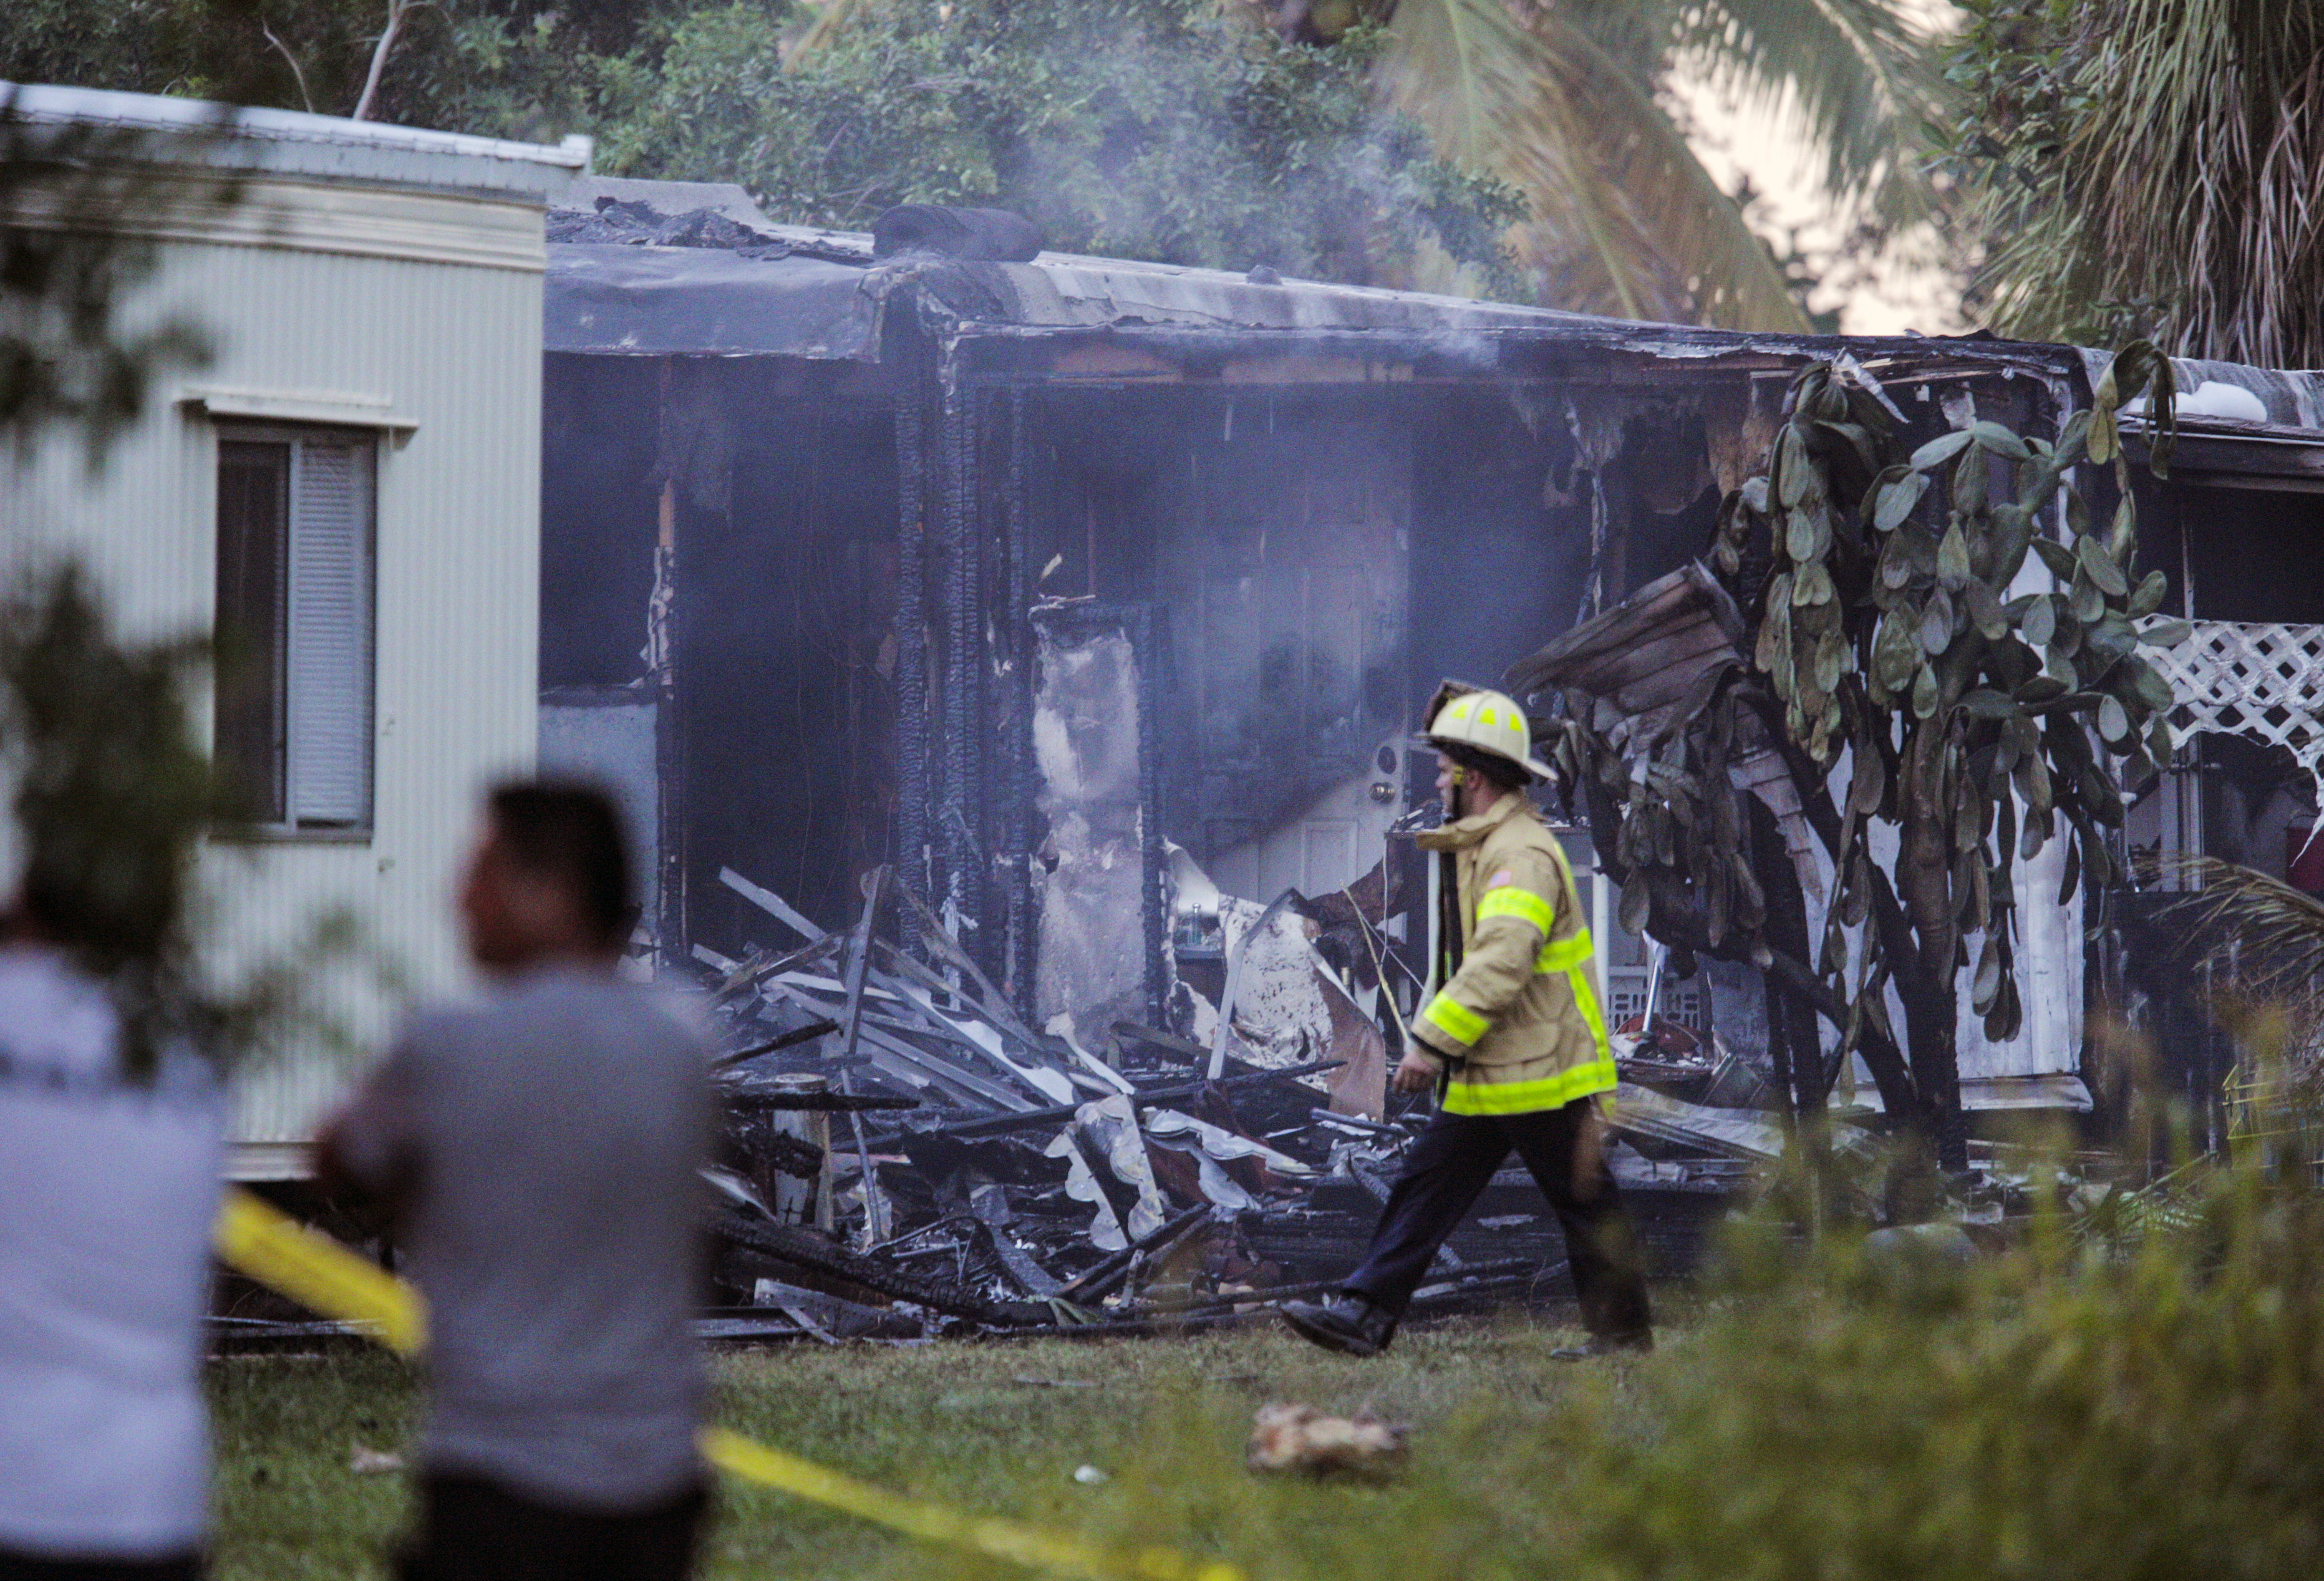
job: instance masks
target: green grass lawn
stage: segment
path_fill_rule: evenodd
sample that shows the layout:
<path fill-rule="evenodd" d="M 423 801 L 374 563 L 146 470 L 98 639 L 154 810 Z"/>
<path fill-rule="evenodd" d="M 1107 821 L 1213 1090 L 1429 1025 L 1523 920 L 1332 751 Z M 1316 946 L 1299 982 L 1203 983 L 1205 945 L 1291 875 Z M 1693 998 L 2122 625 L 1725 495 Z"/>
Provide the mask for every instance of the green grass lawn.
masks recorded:
<path fill-rule="evenodd" d="M 1554 1449 L 1634 1382 L 1631 1365 L 1559 1364 L 1548 1353 L 1574 1335 L 1513 1320 L 1409 1332 L 1388 1356 L 1366 1364 L 1328 1356 L 1276 1328 L 1173 1340 L 938 1345 L 908 1350 L 794 1346 L 719 1356 L 717 1421 L 885 1486 L 982 1514 L 1000 1514 L 1123 1545 L 1158 1542 L 1239 1563 L 1257 1581 L 1350 1581 L 1534 1574 L 1565 1545 Z M 354 1448 L 402 1449 L 418 1410 L 413 1374 L 382 1354 L 346 1353 L 324 1357 L 242 1357 L 213 1364 L 219 1493 L 216 1575 L 223 1581 L 376 1576 L 407 1510 L 401 1477 L 353 1472 Z M 769 1490 L 724 1486 L 706 1576 L 818 1578 L 1006 1576 L 1020 1571 L 931 1549 Z M 1240 1462 L 1252 1411 L 1280 1399 L 1349 1412 L 1365 1409 L 1415 1428 L 1410 1466 L 1383 1487 L 1256 1477 Z M 1097 1486 L 1074 1480 L 1084 1464 L 1109 1474 Z"/>
<path fill-rule="evenodd" d="M 1096 1344 L 952 1342 L 915 1349 L 794 1347 L 719 1356 L 716 1421 L 877 1484 L 980 1515 L 1007 1515 L 1124 1551 L 1154 1544 L 1235 1563 L 1251 1581 L 1465 1581 L 1554 1576 L 1623 1581 L 2316 1581 L 2324 1563 L 2324 1194 L 2231 1180 L 2189 1228 L 2107 1252 L 2039 1226 L 2022 1247 L 1971 1264 L 1868 1250 L 1838 1232 L 1811 1255 L 1778 1234 L 1738 1239 L 1738 1281 L 1716 1299 L 1664 1298 L 1665 1345 L 1644 1361 L 1564 1364 L 1548 1354 L 1572 1332 L 1508 1318 L 1408 1332 L 1388 1356 L 1368 1364 L 1328 1356 L 1271 1327 L 1225 1336 Z M 220 1578 L 374 1577 L 405 1515 L 399 1477 L 353 1473 L 353 1450 L 403 1447 L 417 1404 L 411 1375 L 387 1357 L 346 1351 L 324 1359 L 238 1359 L 212 1368 L 220 1452 Z M 862 1581 L 1017 1576 L 1003 1565 L 932 1549 L 769 1490 L 728 1486 L 711 1542 L 706 1575 Z M 1410 1464 L 1382 1485 L 1323 1484 L 1250 1475 L 1241 1455 L 1253 1410 L 1274 1400 L 1376 1414 L 1413 1427 Z M 1108 1474 L 1093 1486 L 1074 1480 L 1084 1464 Z"/>

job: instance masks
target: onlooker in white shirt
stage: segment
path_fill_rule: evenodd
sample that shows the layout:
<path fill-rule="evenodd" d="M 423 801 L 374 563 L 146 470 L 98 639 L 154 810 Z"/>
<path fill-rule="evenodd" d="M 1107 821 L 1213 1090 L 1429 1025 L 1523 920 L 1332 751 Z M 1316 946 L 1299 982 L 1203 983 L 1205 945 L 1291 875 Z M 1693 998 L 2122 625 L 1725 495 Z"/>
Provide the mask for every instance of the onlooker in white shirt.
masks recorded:
<path fill-rule="evenodd" d="M 152 1581 L 199 1576 L 208 1522 L 208 1447 L 199 1376 L 212 1229 L 220 1197 L 226 1109 L 211 1048 L 195 1044 L 217 1023 L 193 972 L 184 906 L 198 846 L 219 810 L 208 762 L 190 726 L 188 691 L 197 655 L 182 643 L 124 643 L 115 635 L 92 578 L 70 562 L 27 570 L 0 596 L 0 745 L 8 756 L 18 872 L 0 920 L 0 1581 Z"/>
<path fill-rule="evenodd" d="M 0 926 L 0 1577 L 187 1579 L 198 1576 L 208 1516 L 208 1447 L 199 1377 L 211 1229 L 219 1204 L 225 1118 L 219 1085 L 208 1063 L 183 1050 L 162 1049 L 149 1074 L 130 1073 L 120 1017 L 104 985 L 78 966 L 21 904 Z"/>

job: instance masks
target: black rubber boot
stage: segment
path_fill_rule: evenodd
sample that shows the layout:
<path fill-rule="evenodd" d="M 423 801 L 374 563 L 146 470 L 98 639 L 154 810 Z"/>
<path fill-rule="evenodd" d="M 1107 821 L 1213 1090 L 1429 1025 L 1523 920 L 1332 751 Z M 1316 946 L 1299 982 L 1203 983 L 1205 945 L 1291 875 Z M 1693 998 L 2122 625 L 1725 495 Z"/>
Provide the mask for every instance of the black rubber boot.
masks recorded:
<path fill-rule="evenodd" d="M 1285 1302 L 1279 1309 L 1286 1323 L 1302 1336 L 1327 1350 L 1353 1356 L 1371 1356 L 1387 1349 L 1396 1333 L 1397 1318 L 1360 1294 L 1344 1292 L 1327 1302 L 1296 1300 Z"/>

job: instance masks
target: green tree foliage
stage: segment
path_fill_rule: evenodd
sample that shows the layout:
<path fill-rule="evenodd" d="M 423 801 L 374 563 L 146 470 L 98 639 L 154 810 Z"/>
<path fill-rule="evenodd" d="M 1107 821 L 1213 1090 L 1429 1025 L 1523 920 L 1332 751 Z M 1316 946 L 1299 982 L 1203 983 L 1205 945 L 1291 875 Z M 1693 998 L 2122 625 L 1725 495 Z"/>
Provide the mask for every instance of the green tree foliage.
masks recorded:
<path fill-rule="evenodd" d="M 636 69 L 622 112 L 608 123 L 604 164 L 612 171 L 669 177 L 720 172 L 746 182 L 780 217 L 859 227 L 896 202 L 996 203 L 1034 217 L 1056 248 L 1369 282 L 1410 283 L 1431 252 L 1491 274 L 1499 235 L 1519 207 L 1496 182 L 1465 176 L 1433 155 L 1418 126 L 1374 106 L 1364 75 L 1380 38 L 1360 29 L 1328 45 L 1296 42 L 1244 25 L 1206 0 L 1028 0 L 1005 6 L 964 0 L 865 0 L 816 46 L 784 59 L 784 18 L 748 5 L 697 10 L 673 27 L 656 69 Z"/>
<path fill-rule="evenodd" d="M 2315 223 L 2315 191 L 2324 177 L 2324 9 L 2269 0 L 2128 0 L 2108 6 L 2055 0 L 1971 0 L 1946 69 L 1962 96 L 1948 141 L 1950 164 L 1967 190 L 1971 223 L 1989 239 L 1973 291 L 1992 325 L 2006 333 L 2099 345 L 2147 336 L 2173 354 L 2290 367 L 2324 366 L 2324 236 Z"/>
<path fill-rule="evenodd" d="M 858 225 L 895 199 L 996 202 L 1032 212 L 1059 247 L 1508 296 L 1626 316 L 1786 330 L 1807 328 L 1781 264 L 1696 159 L 1666 97 L 1673 73 L 1689 64 L 1745 97 L 1784 104 L 1826 162 L 1827 186 L 1884 228 L 1911 224 L 1928 206 L 1915 149 L 1933 102 L 1933 72 L 1899 0 L 401 0 L 401 23 L 372 113 L 380 119 L 530 139 L 591 132 L 607 172 L 747 182 L 783 218 Z M 357 104 L 391 0 L 28 0 L 0 14 L 0 77 L 194 95 L 345 115 Z"/>
<path fill-rule="evenodd" d="M 193 642 L 124 645 L 113 633 L 87 574 L 70 564 L 23 577 L 0 612 L 0 734 L 20 770 L 13 809 L 24 849 L 18 900 L 34 923 L 112 985 L 126 1021 L 129 1063 L 148 1071 L 161 1045 L 198 1031 L 186 1021 L 201 996 L 191 985 L 187 902 L 196 852 L 217 809 L 208 760 L 193 742 L 188 692 L 206 650 Z"/>
<path fill-rule="evenodd" d="M 1383 42 L 1377 29 L 1358 28 L 1332 42 L 1297 42 L 1247 24 L 1210 0 L 879 0 L 820 8 L 789 0 L 546 8 L 519 0 L 443 0 L 408 12 L 373 110 L 378 119 L 522 138 L 592 132 L 604 173 L 743 182 L 779 220 L 861 227 L 895 202 L 990 203 L 1034 217 L 1054 247 L 1243 269 L 1254 264 L 1342 280 L 1513 291 L 1522 283 L 1502 267 L 1501 237 L 1523 206 L 1506 186 L 1436 158 L 1417 125 L 1375 104 L 1366 75 Z M 146 91 L 211 94 L 231 79 L 244 101 L 345 115 L 355 106 L 386 12 L 383 1 L 138 0 L 113 8 L 88 0 L 37 0 L 0 22 L 0 75 Z"/>
<path fill-rule="evenodd" d="M 23 0 L 0 9 L 0 79 L 166 95 L 345 116 L 355 109 L 390 11 L 389 0 Z M 577 0 L 557 7 L 520 0 L 406 0 L 402 22 L 383 69 L 372 119 L 495 135 L 548 139 L 592 127 L 598 83 L 607 61 L 647 46 L 667 7 L 613 0 Z"/>
<path fill-rule="evenodd" d="M 1981 420 L 1908 448 L 1895 408 L 1861 371 L 1819 362 L 1798 374 L 1766 468 L 1724 502 L 1715 555 L 1735 590 L 1748 660 L 1716 669 L 1654 733 L 1576 708 L 1558 752 L 1591 798 L 1593 831 L 1623 881 L 1622 922 L 1680 948 L 1755 960 L 1842 1030 L 1841 1050 L 1864 1049 L 1890 1112 L 1923 1126 L 1959 1166 L 1956 979 L 1969 968 L 1973 1005 L 1991 1039 L 2015 1037 L 2024 1019 L 2015 973 L 2014 868 L 2062 832 L 2067 839 L 2061 899 L 2114 878 L 2105 835 L 2125 817 L 2122 785 L 2144 785 L 2169 756 L 2169 687 L 2138 649 L 2181 639 L 2184 627 L 2139 628 L 2167 592 L 2162 572 L 2133 585 L 2135 516 L 2113 413 L 2133 390 L 2149 390 L 2163 420 L 2155 461 L 2168 465 L 2170 364 L 2142 343 L 2125 349 L 2098 384 L 2094 411 L 2073 413 L 2053 442 Z M 1838 881 L 1816 961 L 1791 960 L 1766 930 L 1767 908 L 1746 809 L 1728 770 L 1764 739 L 1775 744 Z M 2096 527 L 2074 478 L 2083 461 L 2114 465 L 2120 504 L 2109 523 Z M 2038 555 L 2060 591 L 2010 594 L 2030 555 Z M 2044 537 L 2039 513 L 2063 497 L 2063 532 Z M 1886 1008 L 1892 983 L 1905 1012 L 1900 1039 Z M 1817 1081 L 1803 1104 L 1819 1105 L 1829 1080 Z"/>

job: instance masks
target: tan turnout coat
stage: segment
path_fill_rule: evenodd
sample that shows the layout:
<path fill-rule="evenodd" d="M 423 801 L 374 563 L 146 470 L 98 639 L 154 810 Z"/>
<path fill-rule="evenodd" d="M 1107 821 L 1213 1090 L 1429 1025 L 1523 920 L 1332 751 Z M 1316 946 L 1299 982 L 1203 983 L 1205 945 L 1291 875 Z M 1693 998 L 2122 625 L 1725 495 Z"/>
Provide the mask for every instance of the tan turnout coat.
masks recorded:
<path fill-rule="evenodd" d="M 1422 849 L 1453 853 L 1463 948 L 1462 965 L 1415 1019 L 1411 1031 L 1422 1051 L 1451 1064 L 1443 1108 L 1452 1114 L 1501 1114 L 1550 1110 L 1615 1087 L 1618 1078 L 1591 973 L 1592 941 L 1563 847 L 1527 798 L 1513 793 L 1489 809 L 1417 837 Z"/>

